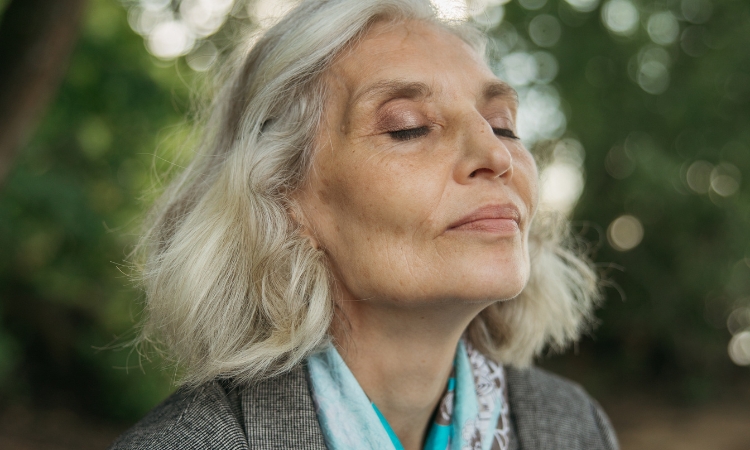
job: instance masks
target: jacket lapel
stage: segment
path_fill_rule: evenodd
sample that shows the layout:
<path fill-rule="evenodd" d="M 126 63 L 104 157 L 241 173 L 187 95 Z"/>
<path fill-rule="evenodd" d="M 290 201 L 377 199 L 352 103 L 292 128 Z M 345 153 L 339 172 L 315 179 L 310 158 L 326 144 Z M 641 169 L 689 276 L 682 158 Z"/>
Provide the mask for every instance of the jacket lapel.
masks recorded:
<path fill-rule="evenodd" d="M 516 369 L 508 367 L 507 372 L 511 416 L 516 427 L 520 450 L 574 450 L 617 449 L 615 438 L 610 438 L 608 443 L 604 442 L 604 433 L 611 429 L 605 419 L 595 422 L 594 412 L 598 410 L 591 400 L 579 386 L 538 368 Z"/>
<path fill-rule="evenodd" d="M 306 365 L 299 365 L 291 371 L 276 377 L 249 386 L 243 390 L 241 397 L 245 428 L 247 432 L 249 449 L 286 449 L 290 448 L 306 450 L 327 450 L 315 409 L 307 377 Z"/>
<path fill-rule="evenodd" d="M 527 370 L 520 370 L 506 365 L 506 374 L 508 382 L 508 393 L 511 418 L 514 424 L 520 450 L 543 450 L 540 441 L 540 435 L 545 425 L 545 421 L 540 421 L 541 400 L 538 392 L 533 386 Z"/>

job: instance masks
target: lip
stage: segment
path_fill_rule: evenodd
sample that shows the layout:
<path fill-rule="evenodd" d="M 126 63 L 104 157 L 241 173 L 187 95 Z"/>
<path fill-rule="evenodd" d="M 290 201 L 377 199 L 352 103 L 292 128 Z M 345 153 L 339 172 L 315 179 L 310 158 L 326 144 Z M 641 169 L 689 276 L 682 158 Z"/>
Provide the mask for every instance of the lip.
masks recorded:
<path fill-rule="evenodd" d="M 497 204 L 484 206 L 477 209 L 449 225 L 448 231 L 455 230 L 488 232 L 496 234 L 514 234 L 519 230 L 521 217 L 519 209 L 510 203 L 499 205 Z"/>

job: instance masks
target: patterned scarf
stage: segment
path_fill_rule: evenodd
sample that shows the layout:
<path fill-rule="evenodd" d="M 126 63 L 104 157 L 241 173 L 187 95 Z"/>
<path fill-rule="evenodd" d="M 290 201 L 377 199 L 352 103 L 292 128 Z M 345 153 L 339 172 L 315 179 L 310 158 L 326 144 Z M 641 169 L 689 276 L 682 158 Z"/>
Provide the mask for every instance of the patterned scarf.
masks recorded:
<path fill-rule="evenodd" d="M 503 367 L 486 358 L 469 344 L 462 341 L 458 345 L 454 362 L 454 368 L 425 441 L 424 450 L 506 450 L 509 445 L 509 412 L 505 379 Z M 307 361 L 318 418 L 328 447 L 334 450 L 404 449 L 385 418 L 366 395 L 334 347 L 330 344 L 326 349 L 309 357 Z"/>

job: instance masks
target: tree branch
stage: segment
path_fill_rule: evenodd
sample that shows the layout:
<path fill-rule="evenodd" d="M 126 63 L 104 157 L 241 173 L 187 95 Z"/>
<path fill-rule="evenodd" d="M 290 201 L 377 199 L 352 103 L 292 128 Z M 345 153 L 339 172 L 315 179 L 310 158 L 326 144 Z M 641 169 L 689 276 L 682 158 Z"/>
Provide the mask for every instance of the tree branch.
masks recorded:
<path fill-rule="evenodd" d="M 85 8 L 86 0 L 14 0 L 6 8 L 0 24 L 0 185 L 7 174 L 18 149 L 24 144 L 38 119 L 55 93 L 64 73 L 78 33 L 78 26 Z"/>

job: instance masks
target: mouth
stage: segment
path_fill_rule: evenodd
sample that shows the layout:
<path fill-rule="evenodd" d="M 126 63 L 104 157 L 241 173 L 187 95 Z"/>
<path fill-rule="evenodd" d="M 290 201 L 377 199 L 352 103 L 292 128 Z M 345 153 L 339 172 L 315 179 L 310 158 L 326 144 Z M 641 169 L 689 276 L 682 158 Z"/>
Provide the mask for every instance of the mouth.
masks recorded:
<path fill-rule="evenodd" d="M 501 205 L 490 205 L 482 207 L 474 211 L 449 225 L 448 230 L 463 231 L 473 231 L 497 234 L 505 234 L 509 235 L 517 233 L 520 229 L 520 223 L 521 217 L 519 209 L 513 204 L 508 203 Z"/>

